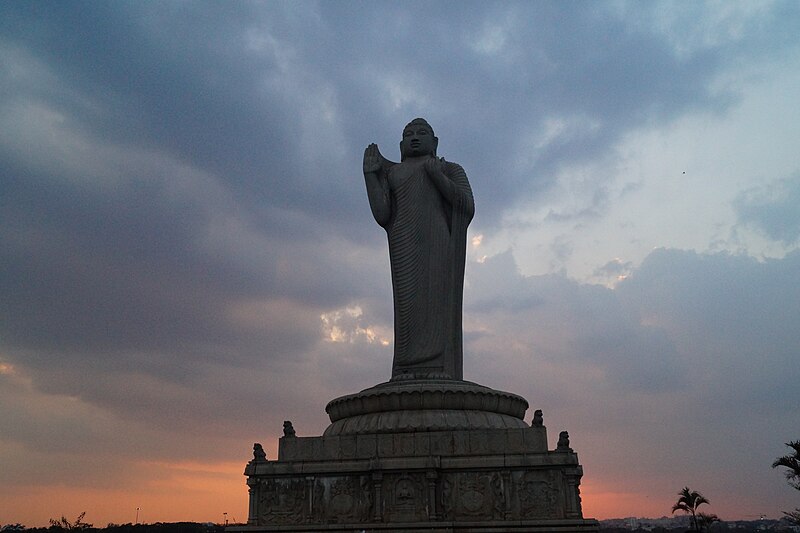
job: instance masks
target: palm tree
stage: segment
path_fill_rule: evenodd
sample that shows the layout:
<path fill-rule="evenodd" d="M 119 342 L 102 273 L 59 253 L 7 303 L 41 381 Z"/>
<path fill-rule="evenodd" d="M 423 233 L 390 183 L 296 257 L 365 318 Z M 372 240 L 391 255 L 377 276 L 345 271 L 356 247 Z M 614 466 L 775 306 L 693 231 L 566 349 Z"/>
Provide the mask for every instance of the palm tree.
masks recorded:
<path fill-rule="evenodd" d="M 788 469 L 785 474 L 789 484 L 798 490 L 800 490 L 800 440 L 786 443 L 786 445 L 793 449 L 793 453 L 779 458 L 774 461 L 772 465 L 773 468 L 784 467 Z"/>
<path fill-rule="evenodd" d="M 714 523 L 720 522 L 719 517 L 715 514 L 709 514 L 698 512 L 697 515 L 697 519 L 698 525 L 701 530 L 709 531 Z"/>
<path fill-rule="evenodd" d="M 772 463 L 772 468 L 783 467 L 787 469 L 785 473 L 788 484 L 800 491 L 800 440 L 785 443 L 794 451 L 790 454 L 779 458 Z M 800 507 L 791 512 L 783 512 L 789 520 L 794 523 L 800 525 Z"/>
<path fill-rule="evenodd" d="M 693 531 L 698 531 L 697 515 L 697 508 L 701 505 L 711 503 L 702 494 L 696 491 L 692 491 L 688 487 L 684 487 L 678 494 L 679 498 L 672 508 L 673 513 L 678 510 L 691 514 L 691 521 Z"/>

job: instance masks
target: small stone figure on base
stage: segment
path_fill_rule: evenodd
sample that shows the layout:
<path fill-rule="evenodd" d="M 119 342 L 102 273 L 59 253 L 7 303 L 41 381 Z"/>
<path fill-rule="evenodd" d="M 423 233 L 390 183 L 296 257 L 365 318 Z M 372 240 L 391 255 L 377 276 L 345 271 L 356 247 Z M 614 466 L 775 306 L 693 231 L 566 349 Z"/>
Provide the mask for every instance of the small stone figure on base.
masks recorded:
<path fill-rule="evenodd" d="M 561 431 L 559 437 L 557 445 L 557 451 L 571 451 L 568 431 Z"/>
<path fill-rule="evenodd" d="M 543 427 L 543 414 L 542 410 L 535 410 L 531 425 L 533 427 Z"/>
<path fill-rule="evenodd" d="M 294 429 L 291 421 L 284 421 L 283 426 L 284 437 L 295 437 L 296 435 L 295 429 Z"/>
<path fill-rule="evenodd" d="M 259 462 L 263 461 L 267 461 L 267 457 L 265 451 L 260 443 L 254 443 L 253 448 L 254 461 Z"/>

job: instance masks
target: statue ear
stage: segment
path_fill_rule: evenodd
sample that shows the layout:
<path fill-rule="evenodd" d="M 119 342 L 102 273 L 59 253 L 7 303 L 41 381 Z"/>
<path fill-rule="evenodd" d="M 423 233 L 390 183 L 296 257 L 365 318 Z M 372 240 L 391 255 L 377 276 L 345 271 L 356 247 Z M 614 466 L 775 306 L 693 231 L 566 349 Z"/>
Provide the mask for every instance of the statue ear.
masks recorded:
<path fill-rule="evenodd" d="M 434 136 L 433 139 L 434 152 L 433 155 L 436 156 L 437 156 L 438 141 L 438 137 Z"/>

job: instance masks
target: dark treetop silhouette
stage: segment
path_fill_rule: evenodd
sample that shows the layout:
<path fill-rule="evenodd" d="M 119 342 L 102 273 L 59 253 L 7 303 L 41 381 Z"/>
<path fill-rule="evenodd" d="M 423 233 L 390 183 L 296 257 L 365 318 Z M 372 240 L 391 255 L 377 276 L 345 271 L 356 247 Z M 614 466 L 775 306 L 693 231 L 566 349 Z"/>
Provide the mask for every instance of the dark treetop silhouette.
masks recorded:
<path fill-rule="evenodd" d="M 400 145 L 401 163 L 392 163 L 381 155 L 376 144 L 371 144 L 365 149 L 363 168 L 370 205 L 375 219 L 387 232 L 391 267 L 394 305 L 394 354 L 391 380 L 429 378 L 463 380 L 462 322 L 461 318 L 467 227 L 474 214 L 474 200 L 466 174 L 461 166 L 436 156 L 438 141 L 430 125 L 424 119 L 416 118 L 405 127 Z"/>

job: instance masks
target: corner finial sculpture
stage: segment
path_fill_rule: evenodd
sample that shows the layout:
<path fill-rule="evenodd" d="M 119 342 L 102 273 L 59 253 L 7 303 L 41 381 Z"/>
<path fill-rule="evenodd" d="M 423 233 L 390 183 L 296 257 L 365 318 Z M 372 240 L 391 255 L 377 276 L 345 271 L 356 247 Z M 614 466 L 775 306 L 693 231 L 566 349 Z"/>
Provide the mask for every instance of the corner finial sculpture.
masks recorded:
<path fill-rule="evenodd" d="M 463 379 L 462 307 L 467 228 L 474 215 L 474 201 L 470 185 L 462 166 L 437 157 L 438 140 L 428 122 L 418 117 L 405 126 L 400 144 L 401 162 L 395 163 L 383 158 L 376 144 L 370 144 L 364 152 L 363 169 L 370 206 L 375 219 L 387 232 L 391 267 L 394 307 L 394 354 L 392 368 L 392 380 L 411 379 Z"/>
<path fill-rule="evenodd" d="M 259 443 L 254 443 L 253 448 L 254 461 L 259 462 L 263 462 L 267 461 L 267 457 L 262 445 Z"/>

